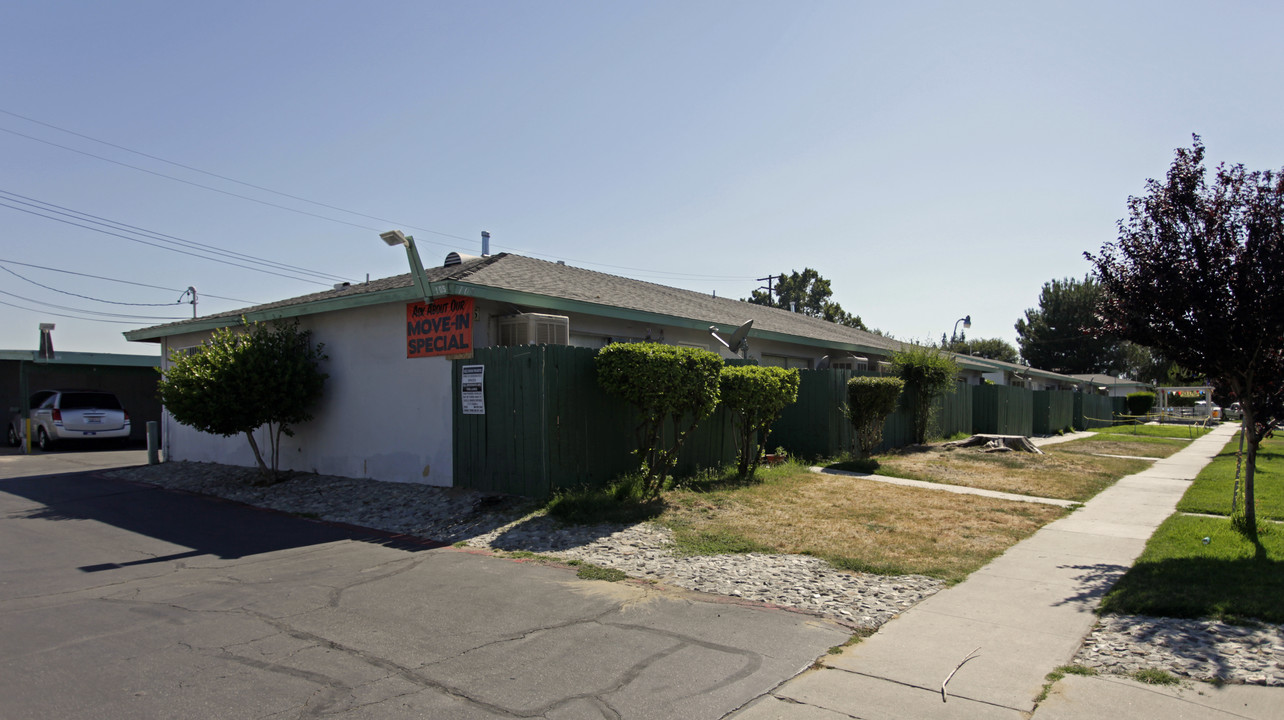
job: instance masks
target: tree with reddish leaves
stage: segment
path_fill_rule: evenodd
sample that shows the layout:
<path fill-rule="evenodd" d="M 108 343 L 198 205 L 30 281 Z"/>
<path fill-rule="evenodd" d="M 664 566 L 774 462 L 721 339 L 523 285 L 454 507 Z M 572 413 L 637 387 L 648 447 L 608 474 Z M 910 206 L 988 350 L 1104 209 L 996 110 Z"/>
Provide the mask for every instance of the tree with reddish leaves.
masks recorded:
<path fill-rule="evenodd" d="M 1219 165 L 1210 185 L 1206 178 L 1203 143 L 1195 135 L 1192 149 L 1180 148 L 1164 182 L 1148 180 L 1144 196 L 1128 198 L 1128 217 L 1120 221 L 1117 242 L 1106 244 L 1097 257 L 1087 253 L 1105 293 L 1099 310 L 1111 333 L 1156 350 L 1183 367 L 1203 375 L 1241 404 L 1246 452 L 1243 514 L 1235 520 L 1249 534 L 1257 531 L 1253 480 L 1258 443 L 1284 420 L 1284 171 L 1246 171 L 1242 165 Z"/>

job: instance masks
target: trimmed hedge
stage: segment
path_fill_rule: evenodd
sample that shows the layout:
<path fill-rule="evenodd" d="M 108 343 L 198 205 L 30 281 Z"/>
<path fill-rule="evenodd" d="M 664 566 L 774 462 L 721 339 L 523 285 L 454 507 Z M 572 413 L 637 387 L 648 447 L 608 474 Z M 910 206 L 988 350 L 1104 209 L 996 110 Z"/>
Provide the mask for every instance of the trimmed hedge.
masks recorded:
<path fill-rule="evenodd" d="M 855 434 L 861 457 L 869 457 L 882 442 L 884 425 L 887 417 L 894 412 L 905 385 L 903 380 L 892 377 L 852 377 L 847 384 L 847 401 L 846 414 L 854 426 Z"/>
<path fill-rule="evenodd" d="M 677 459 L 683 443 L 698 422 L 712 413 L 720 398 L 719 379 L 724 360 L 717 354 L 704 349 L 648 343 L 618 343 L 603 348 L 596 357 L 599 384 L 607 391 L 618 395 L 639 410 L 642 417 L 637 453 L 641 456 L 644 476 L 643 494 L 647 497 L 657 497 Z M 665 420 L 672 421 L 673 441 L 666 445 L 664 441 Z"/>
<path fill-rule="evenodd" d="M 770 427 L 779 417 L 784 408 L 797 400 L 799 384 L 799 371 L 780 368 L 743 365 L 726 367 L 722 370 L 720 381 L 721 402 L 733 415 L 738 445 L 739 475 L 742 480 L 754 474 L 766 449 Z"/>

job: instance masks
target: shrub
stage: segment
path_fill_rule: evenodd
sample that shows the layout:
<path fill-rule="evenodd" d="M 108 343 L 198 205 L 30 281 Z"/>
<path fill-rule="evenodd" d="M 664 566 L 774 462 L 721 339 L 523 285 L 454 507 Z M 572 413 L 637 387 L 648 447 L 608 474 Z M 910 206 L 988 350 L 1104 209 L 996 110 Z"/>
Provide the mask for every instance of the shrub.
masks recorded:
<path fill-rule="evenodd" d="M 912 413 L 914 442 L 918 444 L 925 443 L 933 420 L 934 400 L 955 390 L 955 379 L 958 373 L 958 366 L 949 353 L 938 347 L 906 346 L 907 349 L 894 353 L 892 360 L 892 366 L 897 376 L 903 380 Z"/>
<path fill-rule="evenodd" d="M 868 458 L 882 441 L 884 427 L 886 419 L 895 409 L 904 387 L 904 381 L 898 378 L 888 377 L 853 377 L 847 383 L 847 404 L 845 411 L 849 419 L 853 423 L 860 457 Z"/>
<path fill-rule="evenodd" d="M 322 345 L 312 346 L 310 331 L 299 331 L 297 321 L 271 326 L 255 322 L 241 329 L 217 328 L 196 353 L 188 354 L 170 353 L 169 364 L 158 384 L 158 393 L 165 408 L 177 422 L 204 432 L 227 437 L 241 433 L 247 437 L 262 475 L 268 480 L 278 480 L 281 435 L 294 436 L 291 426 L 310 420 L 328 375 L 319 369 L 319 362 L 326 359 Z M 266 425 L 270 466 L 265 461 L 253 431 Z"/>
<path fill-rule="evenodd" d="M 640 412 L 642 419 L 638 429 L 638 448 L 643 476 L 643 495 L 649 498 L 658 496 L 665 480 L 675 464 L 683 443 L 697 423 L 712 412 L 719 400 L 719 377 L 724 363 L 719 355 L 703 349 L 655 344 L 621 343 L 603 348 L 596 357 L 599 384 L 607 391 L 620 396 Z M 665 444 L 665 421 L 672 422 L 672 442 Z"/>
<path fill-rule="evenodd" d="M 1142 391 L 1131 393 L 1126 396 L 1126 401 L 1129 414 L 1135 416 L 1141 416 L 1146 415 L 1155 404 L 1156 397 L 1154 393 Z"/>
<path fill-rule="evenodd" d="M 744 480 L 755 473 L 766 448 L 770 427 L 779 417 L 784 408 L 797 400 L 799 377 L 797 370 L 787 370 L 782 368 L 743 365 L 723 368 L 720 378 L 721 403 L 732 413 L 737 440 L 739 479 Z"/>

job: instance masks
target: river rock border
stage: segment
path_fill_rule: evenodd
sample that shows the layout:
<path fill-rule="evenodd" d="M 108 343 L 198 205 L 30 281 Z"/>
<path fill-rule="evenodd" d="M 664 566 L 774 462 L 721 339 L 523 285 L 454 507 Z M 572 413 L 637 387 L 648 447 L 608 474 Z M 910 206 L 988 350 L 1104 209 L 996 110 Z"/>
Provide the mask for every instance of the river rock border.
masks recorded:
<path fill-rule="evenodd" d="M 692 590 L 785 607 L 820 615 L 853 627 L 876 628 L 945 586 L 942 581 L 924 576 L 888 576 L 840 571 L 813 556 L 754 554 L 682 557 L 674 554 L 671 531 L 653 524 L 576 526 L 563 524 L 541 513 L 533 503 L 521 498 L 413 484 L 301 473 L 273 485 L 258 485 L 255 469 L 196 462 L 174 462 L 108 472 L 108 476 L 223 498 L 298 515 L 497 551 L 533 553 L 621 570 L 630 576 Z"/>

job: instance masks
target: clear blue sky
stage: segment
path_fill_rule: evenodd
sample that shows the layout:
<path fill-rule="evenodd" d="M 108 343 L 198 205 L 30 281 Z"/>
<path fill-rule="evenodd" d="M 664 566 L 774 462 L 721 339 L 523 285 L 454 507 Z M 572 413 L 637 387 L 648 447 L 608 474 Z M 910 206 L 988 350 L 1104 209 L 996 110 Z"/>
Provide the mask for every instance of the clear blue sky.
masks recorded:
<path fill-rule="evenodd" d="M 903 340 L 935 340 L 970 313 L 973 337 L 1015 338 L 1014 325 L 1048 280 L 1087 272 L 1082 254 L 1114 239 L 1127 197 L 1165 173 L 1175 150 L 1199 132 L 1212 159 L 1265 170 L 1284 167 L 1284 4 L 1191 2 L 597 2 L 8 2 L 0 18 L 0 204 L 0 264 L 28 280 L 0 270 L 0 349 L 34 349 L 40 322 L 54 322 L 58 350 L 155 353 L 155 346 L 124 342 L 121 331 L 162 321 L 91 322 L 89 312 L 185 317 L 191 306 L 135 307 L 98 302 L 173 303 L 185 287 L 196 286 L 202 314 L 314 292 L 336 281 L 405 273 L 405 255 L 380 243 L 377 232 L 398 226 L 415 236 L 429 265 L 452 249 L 478 254 L 480 230 L 492 232 L 492 252 L 509 251 L 729 297 L 747 297 L 765 275 L 812 267 L 831 280 L 842 307 Z M 34 201 L 231 252 L 324 273 L 309 283 L 200 259 L 32 214 Z M 162 289 L 89 278 L 42 268 L 101 276 Z"/>

